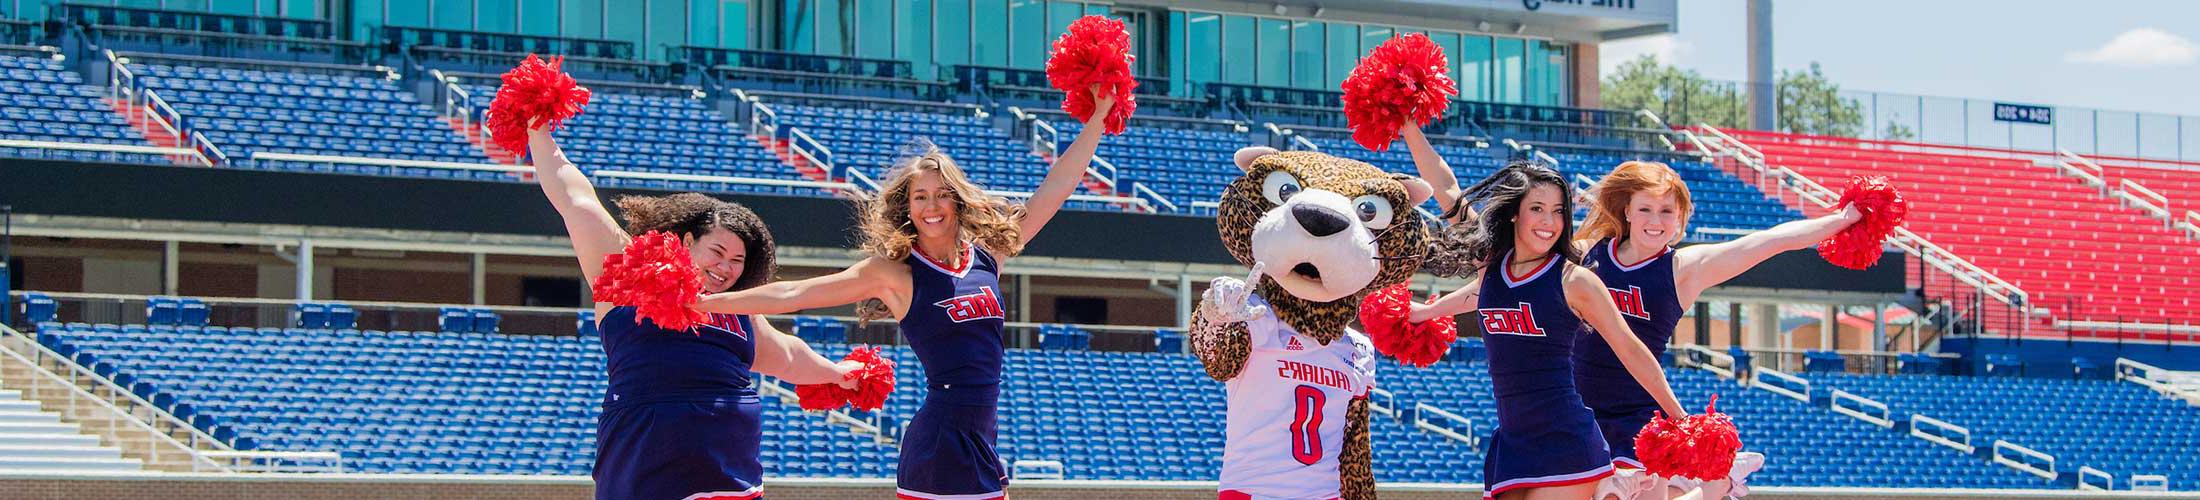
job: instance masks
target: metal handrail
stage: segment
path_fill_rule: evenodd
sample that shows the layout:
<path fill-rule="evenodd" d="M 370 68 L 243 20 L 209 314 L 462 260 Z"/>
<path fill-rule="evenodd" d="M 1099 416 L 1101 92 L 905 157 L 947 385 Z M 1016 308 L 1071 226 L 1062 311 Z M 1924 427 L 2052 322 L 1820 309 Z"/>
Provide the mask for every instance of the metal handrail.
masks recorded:
<path fill-rule="evenodd" d="M 1767 367 L 1753 369 L 1753 375 L 1750 386 L 1801 401 L 1808 402 L 1811 384 L 1808 380 L 1798 377 Z M 1774 379 L 1796 384 L 1802 387 L 1800 391 L 1765 381 L 1768 376 Z"/>
<path fill-rule="evenodd" d="M 1894 427 L 1894 423 L 1891 419 L 1891 411 L 1886 404 L 1835 388 L 1831 393 L 1830 409 L 1836 413 L 1847 415 L 1877 426 L 1890 429 Z M 1843 401 L 1853 401 L 1864 407 L 1878 410 L 1881 415 L 1871 415 L 1860 410 L 1843 406 Z"/>
<path fill-rule="evenodd" d="M 252 152 L 253 159 L 257 160 L 355 164 L 380 166 L 499 172 L 508 173 L 533 173 L 533 168 L 498 164 L 484 164 L 392 159 L 265 152 Z"/>
<path fill-rule="evenodd" d="M 1971 442 L 1972 434 L 1968 428 L 1960 426 L 1920 414 L 1912 414 L 1910 420 L 1910 434 L 1921 439 L 1958 450 L 1967 454 L 1975 453 L 1976 448 Z M 1958 441 L 1943 435 L 1924 431 L 1929 426 L 1935 429 L 1953 433 L 1960 436 L 1962 440 Z"/>
<path fill-rule="evenodd" d="M 1463 442 L 1474 448 L 1479 449 L 1480 443 L 1478 437 L 1472 434 L 1474 430 L 1474 424 L 1473 419 L 1423 403 L 1415 403 L 1415 419 L 1413 423 L 1416 427 Z M 1463 434 L 1454 429 L 1431 420 L 1427 415 L 1434 415 L 1462 426 L 1469 432 Z"/>
<path fill-rule="evenodd" d="M 792 187 L 806 187 L 826 189 L 854 189 L 856 185 L 846 182 L 824 182 L 801 180 L 791 180 L 680 174 L 607 170 L 597 170 L 589 173 L 593 177 L 658 180 L 688 182 L 703 182 Z"/>
<path fill-rule="evenodd" d="M 1996 440 L 1992 446 L 1992 458 L 1994 462 L 2030 474 L 2054 481 L 2060 475 L 2055 471 L 2056 457 L 2021 445 L 2004 440 Z M 2045 468 L 2004 455 L 2004 451 L 2045 462 Z"/>

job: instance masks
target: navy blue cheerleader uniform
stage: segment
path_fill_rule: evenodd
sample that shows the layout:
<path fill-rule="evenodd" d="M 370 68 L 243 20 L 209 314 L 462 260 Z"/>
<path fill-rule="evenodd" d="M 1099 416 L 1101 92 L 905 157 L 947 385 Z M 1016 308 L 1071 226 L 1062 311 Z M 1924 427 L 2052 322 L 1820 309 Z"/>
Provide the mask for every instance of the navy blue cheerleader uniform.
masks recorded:
<path fill-rule="evenodd" d="M 610 383 L 598 423 L 596 463 L 593 471 L 597 499 L 676 500 L 748 500 L 762 497 L 762 466 L 760 462 L 761 404 L 750 377 L 755 350 L 749 317 L 737 315 L 716 315 L 693 332 L 669 331 L 638 319 L 631 305 L 611 309 L 599 323 Z"/>
<path fill-rule="evenodd" d="M 1669 247 L 1641 262 L 1625 263 L 1617 258 L 1616 240 L 1606 239 L 1597 243 L 1588 253 L 1587 260 L 1604 283 L 1630 329 L 1655 356 L 1661 356 L 1684 312 L 1675 287 L 1674 250 Z M 1584 401 L 1593 411 L 1617 466 L 1642 468 L 1635 452 L 1635 437 L 1661 406 L 1628 372 L 1608 343 L 1591 337 L 1577 341 L 1573 349 L 1574 379 Z"/>
<path fill-rule="evenodd" d="M 904 261 L 911 271 L 912 295 L 908 310 L 899 322 L 900 330 L 926 372 L 928 393 L 904 432 L 899 457 L 897 489 L 898 498 L 926 500 L 980 500 L 1004 497 L 1009 475 L 995 451 L 999 386 L 1005 354 L 1003 340 L 1005 317 L 999 297 L 998 261 L 971 242 L 964 242 L 959 266 L 944 265 L 914 251 Z"/>
<path fill-rule="evenodd" d="M 1609 453 L 1592 414 L 1576 391 L 1570 357 L 1575 338 L 1589 332 L 1568 305 L 1564 288 L 1565 271 L 1571 265 L 1555 255 L 1529 269 L 1513 270 L 1510 252 L 1484 273 L 1477 312 L 1485 333 L 1487 356 L 1499 421 L 1487 448 L 1484 469 L 1485 499 L 1519 488 L 1564 486 L 1596 481 L 1613 474 Z"/>

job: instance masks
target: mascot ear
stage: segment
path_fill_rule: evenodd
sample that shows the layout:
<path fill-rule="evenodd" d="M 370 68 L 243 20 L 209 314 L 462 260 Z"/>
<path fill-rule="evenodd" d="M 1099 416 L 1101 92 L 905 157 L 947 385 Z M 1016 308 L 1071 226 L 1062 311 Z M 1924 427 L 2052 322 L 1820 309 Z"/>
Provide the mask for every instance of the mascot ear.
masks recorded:
<path fill-rule="evenodd" d="M 1401 174 L 1392 174 L 1392 178 L 1404 184 L 1410 201 L 1409 205 L 1418 207 L 1433 196 L 1433 187 L 1424 180 L 1417 177 Z"/>
<path fill-rule="evenodd" d="M 1281 153 L 1280 151 L 1271 147 L 1261 146 L 1245 147 L 1237 151 L 1234 156 L 1234 160 L 1236 164 L 1241 170 L 1250 171 L 1251 167 L 1256 160 L 1262 157 Z"/>

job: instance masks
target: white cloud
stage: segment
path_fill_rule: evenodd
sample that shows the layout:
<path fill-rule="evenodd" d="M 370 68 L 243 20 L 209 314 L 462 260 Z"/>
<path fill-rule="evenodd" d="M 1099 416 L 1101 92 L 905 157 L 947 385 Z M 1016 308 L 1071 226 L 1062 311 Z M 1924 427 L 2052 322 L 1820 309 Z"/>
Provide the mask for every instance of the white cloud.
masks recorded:
<path fill-rule="evenodd" d="M 1664 34 L 1602 43 L 1599 48 L 1599 63 L 1601 73 L 1608 74 L 1616 71 L 1618 66 L 1646 54 L 1655 56 L 1661 64 L 1672 66 L 1681 65 L 1687 57 L 1693 53 L 1693 47 L 1689 42 L 1681 40 L 1670 34 Z"/>
<path fill-rule="evenodd" d="M 2063 59 L 2067 62 L 2102 64 L 2138 68 L 2180 66 L 2192 64 L 2196 59 L 2200 59 L 2200 46 L 2185 37 L 2152 28 L 2137 28 L 2120 33 L 2099 47 L 2090 50 L 2068 52 Z"/>

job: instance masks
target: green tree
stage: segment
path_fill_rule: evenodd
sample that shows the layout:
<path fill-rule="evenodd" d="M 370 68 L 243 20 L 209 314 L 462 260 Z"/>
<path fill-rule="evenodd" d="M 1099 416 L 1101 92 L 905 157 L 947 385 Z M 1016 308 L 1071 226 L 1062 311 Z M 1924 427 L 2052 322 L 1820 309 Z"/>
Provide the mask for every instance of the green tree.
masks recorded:
<path fill-rule="evenodd" d="M 1600 98 L 1604 107 L 1611 109 L 1650 109 L 1672 124 L 1706 124 L 1723 128 L 1739 128 L 1747 126 L 1747 92 L 1735 83 L 1712 81 L 1692 70 L 1663 65 L 1654 56 L 1645 55 L 1623 64 L 1601 82 Z M 1776 122 L 1780 131 L 1806 134 L 1854 137 L 1865 131 L 1861 102 L 1839 96 L 1839 87 L 1824 76 L 1818 64 L 1813 63 L 1807 72 L 1783 71 L 1777 83 L 1779 99 Z"/>
<path fill-rule="evenodd" d="M 1778 127 L 1785 132 L 1828 136 L 1857 137 L 1864 129 L 1861 103 L 1854 99 L 1840 97 L 1838 86 L 1825 79 L 1818 63 L 1813 62 L 1805 72 L 1782 71 L 1779 80 Z"/>

